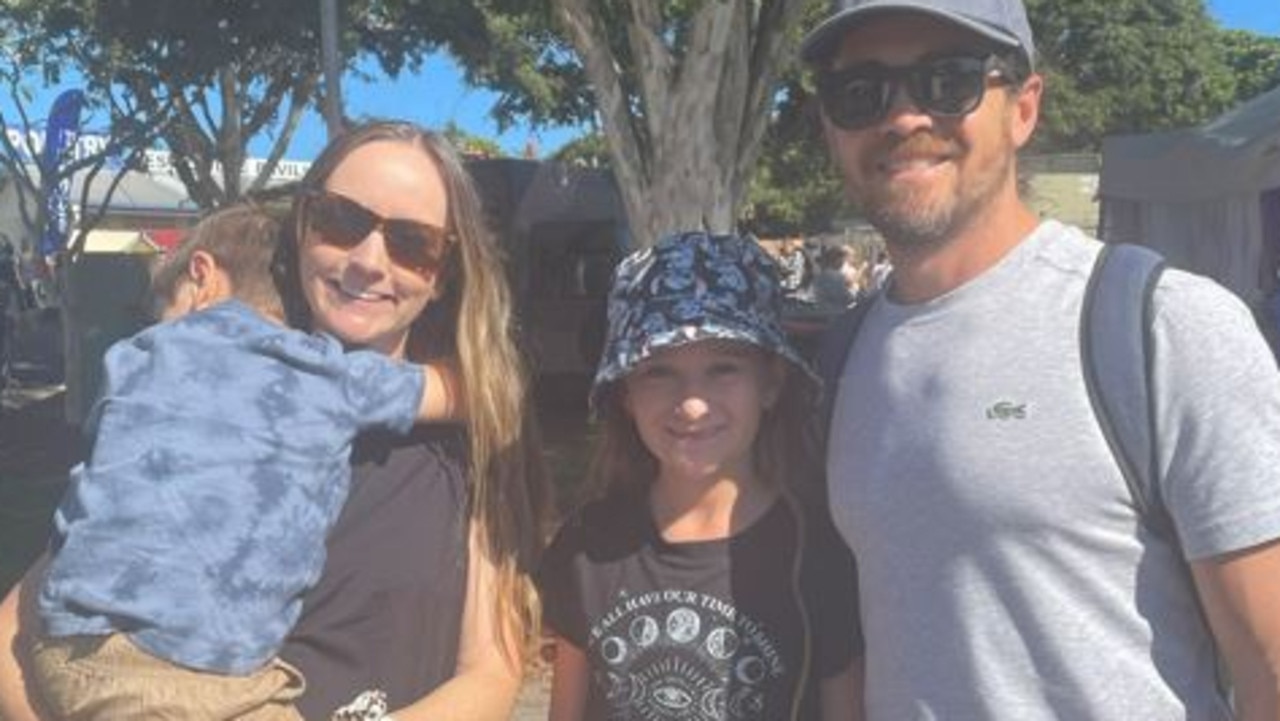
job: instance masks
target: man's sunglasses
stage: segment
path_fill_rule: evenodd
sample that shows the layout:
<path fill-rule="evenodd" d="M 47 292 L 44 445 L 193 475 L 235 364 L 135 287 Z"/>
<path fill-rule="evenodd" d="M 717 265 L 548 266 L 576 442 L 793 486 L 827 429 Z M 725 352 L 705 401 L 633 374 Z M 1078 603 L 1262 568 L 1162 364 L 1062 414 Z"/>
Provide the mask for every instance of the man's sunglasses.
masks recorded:
<path fill-rule="evenodd" d="M 356 247 L 376 229 L 381 230 L 390 259 L 399 266 L 420 273 L 436 273 L 443 266 L 455 239 L 444 228 L 416 221 L 385 218 L 344 196 L 318 189 L 304 194 L 301 216 L 303 227 L 315 232 L 321 241 L 329 245 L 345 249 Z"/>
<path fill-rule="evenodd" d="M 969 114 L 980 105 L 986 89 L 988 78 L 1010 80 L 1009 65 L 997 54 L 982 56 L 945 56 L 902 67 L 890 67 L 873 61 L 819 74 L 817 82 L 819 97 L 826 115 L 834 125 L 845 130 L 859 130 L 872 126 L 887 117 L 899 87 L 903 87 L 916 107 L 931 115 L 943 117 L 959 117 Z"/>

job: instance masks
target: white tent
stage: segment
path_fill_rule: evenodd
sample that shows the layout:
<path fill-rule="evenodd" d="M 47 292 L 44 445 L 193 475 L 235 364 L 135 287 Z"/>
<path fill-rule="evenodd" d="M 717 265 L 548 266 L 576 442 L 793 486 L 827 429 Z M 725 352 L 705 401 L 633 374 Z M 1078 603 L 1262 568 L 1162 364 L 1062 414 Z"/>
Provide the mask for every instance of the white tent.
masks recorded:
<path fill-rule="evenodd" d="M 1280 87 L 1244 103 L 1201 127 L 1153 134 L 1115 137 L 1104 139 L 1099 191 L 1102 215 L 1099 234 L 1108 241 L 1136 242 L 1160 250 L 1174 264 L 1214 278 L 1248 301 L 1256 302 L 1275 286 L 1275 269 L 1280 260 Z"/>

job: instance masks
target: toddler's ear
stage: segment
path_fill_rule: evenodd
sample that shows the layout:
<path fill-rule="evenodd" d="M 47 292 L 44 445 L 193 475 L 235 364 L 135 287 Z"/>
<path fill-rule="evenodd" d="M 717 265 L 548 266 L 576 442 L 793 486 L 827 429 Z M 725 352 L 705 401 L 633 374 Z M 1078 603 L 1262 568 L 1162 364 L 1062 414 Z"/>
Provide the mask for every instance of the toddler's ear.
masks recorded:
<path fill-rule="evenodd" d="M 232 295 L 231 280 L 226 272 L 212 255 L 205 251 L 196 251 L 192 255 L 188 265 L 188 275 L 195 288 L 194 310 L 200 310 L 227 299 Z"/>

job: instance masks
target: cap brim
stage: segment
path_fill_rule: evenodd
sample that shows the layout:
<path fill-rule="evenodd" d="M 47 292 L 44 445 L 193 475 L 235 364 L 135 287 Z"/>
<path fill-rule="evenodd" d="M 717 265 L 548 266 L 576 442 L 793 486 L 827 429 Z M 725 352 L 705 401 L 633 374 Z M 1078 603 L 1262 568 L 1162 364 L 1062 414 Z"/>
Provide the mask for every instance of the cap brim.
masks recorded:
<path fill-rule="evenodd" d="M 800 56 L 805 63 L 816 64 L 830 56 L 841 36 L 855 24 L 866 21 L 870 16 L 895 11 L 905 11 L 923 14 L 963 27 L 1001 45 L 1013 48 L 1021 48 L 1021 44 L 1017 37 L 1005 31 L 965 16 L 931 7 L 928 2 L 897 1 L 875 3 L 847 9 L 830 17 L 807 34 L 801 43 Z"/>

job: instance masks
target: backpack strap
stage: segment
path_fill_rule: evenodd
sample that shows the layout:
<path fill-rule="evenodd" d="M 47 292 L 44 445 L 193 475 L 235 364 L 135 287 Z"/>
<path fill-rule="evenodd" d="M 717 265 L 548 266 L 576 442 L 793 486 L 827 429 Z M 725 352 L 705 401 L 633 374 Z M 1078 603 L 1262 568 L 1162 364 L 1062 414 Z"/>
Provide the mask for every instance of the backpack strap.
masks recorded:
<path fill-rule="evenodd" d="M 879 296 L 877 292 L 866 297 L 834 318 L 823 333 L 816 357 L 816 367 L 823 384 L 819 411 L 820 415 L 822 439 L 824 447 L 828 447 L 835 404 L 839 389 L 840 379 L 850 351 L 862 322 L 871 306 Z"/>
<path fill-rule="evenodd" d="M 1161 255 L 1145 247 L 1129 244 L 1107 244 L 1100 253 L 1086 288 L 1080 323 L 1080 343 L 1086 387 L 1097 420 L 1126 481 L 1135 505 L 1151 532 L 1177 543 L 1172 523 L 1161 498 L 1157 454 L 1153 388 L 1151 368 L 1153 349 L 1152 326 L 1152 296 L 1157 281 L 1165 265 Z"/>

